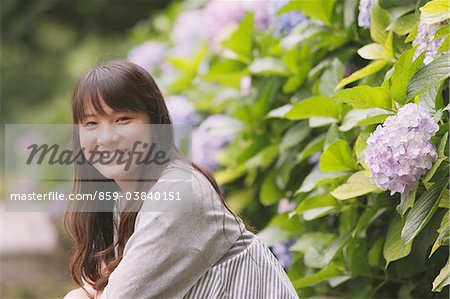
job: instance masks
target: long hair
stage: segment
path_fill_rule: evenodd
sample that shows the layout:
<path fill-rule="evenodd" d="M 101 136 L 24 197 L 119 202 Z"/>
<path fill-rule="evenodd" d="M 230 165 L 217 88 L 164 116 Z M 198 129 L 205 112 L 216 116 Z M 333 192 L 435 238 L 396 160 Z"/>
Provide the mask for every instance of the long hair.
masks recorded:
<path fill-rule="evenodd" d="M 73 143 L 74 153 L 79 153 L 81 149 L 77 124 L 84 119 L 85 108 L 90 104 L 99 114 L 105 114 L 101 105 L 101 99 L 105 102 L 107 106 L 116 111 L 133 111 L 147 113 L 152 124 L 161 124 L 171 129 L 164 131 L 165 149 L 173 160 L 181 157 L 174 143 L 173 129 L 170 117 L 162 95 L 158 87 L 149 73 L 142 68 L 132 63 L 124 61 L 111 61 L 90 70 L 81 77 L 75 86 L 72 97 L 72 114 L 74 126 Z M 79 286 L 83 286 L 82 280 L 91 283 L 96 290 L 103 290 L 108 283 L 110 273 L 115 269 L 122 259 L 125 245 L 133 233 L 138 210 L 121 212 L 119 225 L 114 221 L 113 210 L 114 201 L 91 202 L 77 201 L 74 208 L 65 213 L 65 227 L 73 242 L 73 250 L 69 267 L 72 279 Z M 102 191 L 121 191 L 114 181 L 105 177 L 92 165 L 80 165 L 75 162 L 75 174 L 73 192 L 77 194 L 91 194 Z M 192 162 L 193 169 L 198 171 L 206 177 L 219 196 L 223 205 L 235 218 L 238 223 L 238 217 L 227 205 L 216 181 L 209 173 Z M 164 168 L 153 167 L 144 167 L 140 177 L 158 178 Z M 139 181 L 135 191 L 149 191 L 155 181 Z M 116 228 L 117 234 L 117 239 L 114 243 L 114 232 Z"/>

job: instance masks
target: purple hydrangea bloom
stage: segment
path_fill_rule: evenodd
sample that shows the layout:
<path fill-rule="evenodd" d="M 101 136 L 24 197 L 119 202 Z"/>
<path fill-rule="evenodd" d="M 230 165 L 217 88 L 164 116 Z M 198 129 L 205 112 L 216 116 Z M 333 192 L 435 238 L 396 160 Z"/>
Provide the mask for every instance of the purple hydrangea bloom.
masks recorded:
<path fill-rule="evenodd" d="M 388 117 L 383 125 L 379 125 L 376 129 L 369 137 L 367 141 L 367 146 L 364 152 L 365 158 L 365 162 L 370 170 L 371 181 L 383 190 L 390 190 L 391 195 L 397 192 L 404 195 L 409 194 L 417 185 L 421 176 L 425 174 L 437 157 L 436 149 L 429 139 L 438 131 L 438 126 L 426 111 L 416 104 L 410 103 L 401 108 L 395 116 Z"/>
<path fill-rule="evenodd" d="M 285 197 L 278 202 L 277 213 L 280 214 L 282 214 L 291 211 L 296 208 L 296 201 L 291 201 Z"/>
<path fill-rule="evenodd" d="M 272 246 L 272 250 L 274 254 L 282 266 L 282 267 L 286 269 L 290 267 L 292 260 L 292 253 L 289 249 L 296 241 L 296 239 L 288 239 L 290 240 L 285 240 L 278 243 Z"/>
<path fill-rule="evenodd" d="M 268 5 L 268 0 L 252 1 L 219 0 L 209 0 L 203 11 L 204 22 L 208 37 L 212 40 L 216 39 L 217 35 L 222 31 L 231 25 L 236 25 L 243 19 L 247 12 L 253 12 L 255 16 L 255 24 L 259 30 L 263 30 L 267 29 L 268 23 L 268 13 L 267 9 Z"/>
<path fill-rule="evenodd" d="M 193 161 L 210 170 L 213 170 L 219 166 L 217 159 L 218 152 L 226 146 L 235 136 L 235 135 L 240 128 L 240 123 L 236 120 L 228 116 L 218 114 L 220 115 L 211 115 L 202 122 L 198 128 L 194 130 L 192 138 L 192 159 Z"/>
<path fill-rule="evenodd" d="M 150 42 L 146 42 L 135 47 L 129 52 L 128 56 L 128 60 L 140 66 L 148 71 L 152 71 L 155 66 L 162 62 L 162 60 L 166 57 L 167 47 L 164 43 L 151 41 Z"/>
<path fill-rule="evenodd" d="M 412 44 L 414 47 L 417 46 L 417 48 L 414 54 L 414 60 L 425 50 L 425 55 L 423 63 L 427 65 L 440 55 L 437 51 L 444 41 L 445 37 L 434 40 L 434 37 L 438 29 L 443 28 L 441 27 L 446 26 L 445 21 L 440 23 L 431 24 L 419 23 L 418 28 L 418 32 Z"/>
<path fill-rule="evenodd" d="M 372 6 L 375 1 L 376 0 L 360 0 L 359 5 L 358 24 L 359 27 L 366 28 L 370 28 L 371 22 L 371 10 Z"/>
<path fill-rule="evenodd" d="M 270 15 L 271 23 L 274 24 L 274 36 L 285 36 L 289 34 L 292 30 L 294 28 L 298 25 L 308 20 L 308 18 L 302 13 L 298 11 L 292 11 L 286 12 L 280 15 L 277 15 L 278 11 L 290 1 L 288 0 L 281 0 L 277 1 L 272 1 L 270 8 Z"/>
<path fill-rule="evenodd" d="M 175 95 L 167 97 L 165 102 L 171 117 L 174 124 L 188 124 L 192 125 L 194 120 L 196 116 L 196 110 L 192 103 L 190 103 L 186 97 L 179 95 Z"/>
<path fill-rule="evenodd" d="M 187 10 L 179 14 L 176 19 L 171 34 L 171 38 L 174 43 L 193 43 L 191 42 L 197 43 L 202 40 L 205 36 L 205 27 L 203 23 L 203 14 L 201 10 L 197 9 L 190 9 L 192 10 Z"/>

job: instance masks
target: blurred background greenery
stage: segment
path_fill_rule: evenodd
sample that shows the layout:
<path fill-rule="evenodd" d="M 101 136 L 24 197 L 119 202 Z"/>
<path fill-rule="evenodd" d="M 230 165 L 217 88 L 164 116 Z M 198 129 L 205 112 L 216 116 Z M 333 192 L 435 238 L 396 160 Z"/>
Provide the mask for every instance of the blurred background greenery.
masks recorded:
<path fill-rule="evenodd" d="M 167 0 L 135 1 L 105 0 L 99 1 L 31 0 L 1 0 L 1 60 L 0 64 L 1 76 L 0 87 L 1 109 L 1 136 L 4 141 L 4 124 L 47 124 L 70 123 L 71 119 L 69 102 L 74 82 L 86 69 L 108 59 L 117 58 L 126 58 L 126 53 L 138 40 L 130 29 L 137 25 L 140 31 L 149 34 L 155 30 L 152 16 L 168 7 L 172 2 Z M 49 220 L 54 227 L 48 227 L 48 222 L 33 213 L 18 214 L 14 217 L 5 217 L 2 210 L 1 279 L 0 298 L 61 298 L 73 287 L 67 270 L 69 258 L 70 244 L 62 228 L 62 215 L 60 212 Z M 17 234 L 21 235 L 17 245 L 12 244 L 4 238 Z M 39 237 L 43 234 L 56 235 L 56 244 L 53 237 Z M 159 19 L 159 26 L 165 26 L 169 23 Z M 36 226 L 40 226 L 42 234 L 36 231 Z M 28 225 L 23 222 L 25 218 L 29 220 Z M 36 244 L 45 242 L 52 245 Z M 4 155 L 2 146 L 2 164 Z M 28 238 L 29 242 L 22 242 Z"/>

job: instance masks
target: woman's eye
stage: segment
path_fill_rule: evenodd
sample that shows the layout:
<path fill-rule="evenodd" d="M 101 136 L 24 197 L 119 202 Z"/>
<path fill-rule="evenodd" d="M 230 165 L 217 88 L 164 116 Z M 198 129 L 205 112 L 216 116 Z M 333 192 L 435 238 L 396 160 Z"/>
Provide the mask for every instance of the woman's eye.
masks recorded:
<path fill-rule="evenodd" d="M 97 125 L 97 123 L 93 121 L 91 121 L 86 123 L 85 122 L 84 126 L 93 126 Z"/>
<path fill-rule="evenodd" d="M 125 117 L 120 117 L 115 121 L 120 122 L 125 122 L 131 120 L 131 118 L 127 117 L 123 116 Z"/>

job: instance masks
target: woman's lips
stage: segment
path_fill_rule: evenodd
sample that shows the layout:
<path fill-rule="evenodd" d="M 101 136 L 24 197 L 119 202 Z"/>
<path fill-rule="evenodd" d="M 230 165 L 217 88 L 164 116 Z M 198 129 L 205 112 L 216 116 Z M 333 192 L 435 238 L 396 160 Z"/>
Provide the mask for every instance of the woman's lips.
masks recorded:
<path fill-rule="evenodd" d="M 96 155 L 101 156 L 105 158 L 111 158 L 120 156 L 125 154 L 126 152 L 126 150 L 115 150 L 113 151 L 98 151 L 97 150 Z"/>

